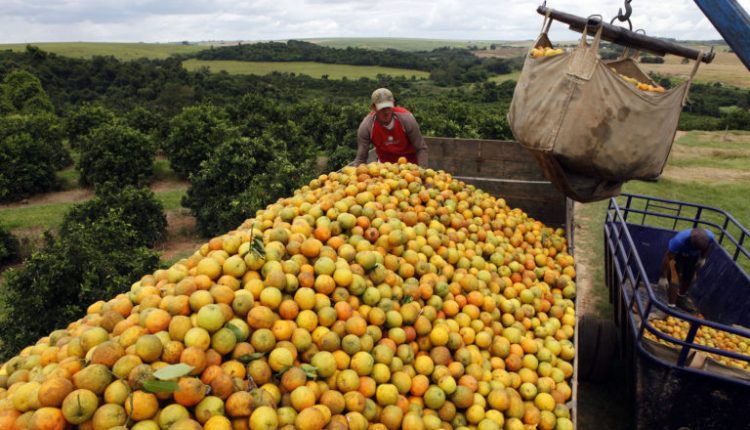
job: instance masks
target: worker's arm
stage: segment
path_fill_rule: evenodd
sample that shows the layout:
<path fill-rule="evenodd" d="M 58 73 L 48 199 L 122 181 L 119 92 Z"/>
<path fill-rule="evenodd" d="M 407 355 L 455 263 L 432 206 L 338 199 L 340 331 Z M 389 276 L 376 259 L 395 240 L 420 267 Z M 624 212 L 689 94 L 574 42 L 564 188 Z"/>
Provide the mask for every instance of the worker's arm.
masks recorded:
<path fill-rule="evenodd" d="M 358 129 L 357 138 L 357 153 L 353 164 L 356 166 L 367 163 L 368 154 L 371 142 L 371 132 L 375 116 L 369 115 L 363 119 Z"/>
<path fill-rule="evenodd" d="M 398 117 L 408 137 L 410 142 L 414 148 L 416 153 L 417 163 L 421 168 L 428 168 L 428 150 L 427 145 L 421 133 L 419 125 L 414 116 L 410 113 L 401 113 Z"/>
<path fill-rule="evenodd" d="M 673 256 L 670 260 L 669 264 L 671 275 L 671 283 L 674 284 L 678 284 L 681 282 L 680 281 L 676 266 L 676 261 L 674 257 Z"/>
<path fill-rule="evenodd" d="M 702 268 L 705 264 L 707 255 L 710 249 L 710 246 L 709 246 L 701 252 L 700 256 L 696 263 L 696 268 L 698 269 Z"/>
<path fill-rule="evenodd" d="M 668 276 L 671 278 L 671 282 L 675 284 L 679 281 L 675 280 L 677 276 L 676 267 L 675 256 L 670 252 L 666 252 L 662 260 L 661 268 L 660 273 L 660 277 L 658 283 L 660 287 L 665 289 L 669 287 L 669 283 Z"/>

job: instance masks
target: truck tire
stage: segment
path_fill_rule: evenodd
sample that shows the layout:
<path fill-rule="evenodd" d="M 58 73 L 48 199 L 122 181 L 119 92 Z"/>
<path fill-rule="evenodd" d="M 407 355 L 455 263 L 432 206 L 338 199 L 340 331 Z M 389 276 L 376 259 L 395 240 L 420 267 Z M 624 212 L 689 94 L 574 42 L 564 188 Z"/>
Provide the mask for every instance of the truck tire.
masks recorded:
<path fill-rule="evenodd" d="M 579 333 L 578 338 L 578 381 L 601 382 L 611 376 L 617 345 L 617 333 L 613 321 L 590 315 L 583 315 L 578 322 Z"/>

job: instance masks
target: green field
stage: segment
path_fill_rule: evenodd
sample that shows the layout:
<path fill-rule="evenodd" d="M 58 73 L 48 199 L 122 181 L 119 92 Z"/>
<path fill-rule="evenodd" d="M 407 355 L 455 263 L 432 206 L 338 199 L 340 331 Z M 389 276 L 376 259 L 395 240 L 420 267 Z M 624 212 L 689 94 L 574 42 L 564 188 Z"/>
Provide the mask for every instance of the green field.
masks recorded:
<path fill-rule="evenodd" d="M 750 73 L 745 67 L 734 53 L 726 52 L 717 52 L 716 56 L 711 64 L 701 64 L 696 75 L 695 80 L 699 82 L 720 82 L 742 88 L 750 88 Z M 666 63 L 660 64 L 640 64 L 645 71 L 681 78 L 687 78 L 692 70 L 694 63 L 682 64 L 682 58 L 670 55 L 664 57 Z"/>
<path fill-rule="evenodd" d="M 300 75 L 307 75 L 317 79 L 327 74 L 329 79 L 341 79 L 345 77 L 349 79 L 370 78 L 376 78 L 378 74 L 409 77 L 414 76 L 419 79 L 426 79 L 430 76 L 428 72 L 408 69 L 403 69 L 375 66 L 361 66 L 319 63 L 313 62 L 257 62 L 235 61 L 207 61 L 192 59 L 183 62 L 183 66 L 189 71 L 194 71 L 206 67 L 213 72 L 219 72 L 224 71 L 230 74 L 245 74 L 264 75 L 275 72 L 288 73 L 294 73 Z"/>
<path fill-rule="evenodd" d="M 84 42 L 60 42 L 58 43 L 30 43 L 44 51 L 64 56 L 76 58 L 90 58 L 94 56 L 113 56 L 121 60 L 132 60 L 140 58 L 163 59 L 175 54 L 191 54 L 208 48 L 207 46 L 195 45 L 185 45 L 174 43 L 106 43 Z M 27 44 L 0 44 L 0 50 L 25 51 Z"/>
<path fill-rule="evenodd" d="M 394 49 L 406 51 L 418 51 L 431 50 L 443 47 L 460 48 L 476 47 L 489 49 L 492 44 L 499 46 L 518 46 L 518 42 L 528 44 L 529 42 L 490 40 L 454 40 L 432 39 L 410 38 L 312 38 L 302 40 L 324 46 L 335 48 L 343 48 L 352 47 L 376 50 Z"/>
<path fill-rule="evenodd" d="M 513 80 L 518 81 L 519 77 L 520 77 L 521 71 L 514 71 L 514 72 L 502 75 L 496 75 L 489 78 L 489 80 L 493 82 L 500 83 L 509 80 Z"/>
<path fill-rule="evenodd" d="M 0 210 L 0 222 L 4 227 L 12 230 L 17 229 L 24 229 L 33 230 L 38 229 L 45 230 L 58 228 L 62 222 L 64 216 L 75 203 L 71 202 L 44 204 L 7 208 Z M 179 209 L 181 200 L 186 193 L 186 189 L 175 190 L 155 193 L 156 199 L 162 203 L 165 211 Z"/>

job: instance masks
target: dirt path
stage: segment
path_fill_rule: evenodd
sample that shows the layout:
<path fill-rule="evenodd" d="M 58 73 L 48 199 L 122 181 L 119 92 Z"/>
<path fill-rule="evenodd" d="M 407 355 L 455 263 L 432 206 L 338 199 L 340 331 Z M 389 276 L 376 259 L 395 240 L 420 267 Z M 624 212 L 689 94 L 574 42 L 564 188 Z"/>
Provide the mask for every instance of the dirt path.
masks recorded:
<path fill-rule="evenodd" d="M 196 220 L 185 208 L 173 211 L 166 211 L 168 226 L 165 240 L 154 248 L 162 254 L 161 259 L 168 262 L 177 260 L 193 254 L 207 240 L 200 237 L 196 225 Z"/>
<path fill-rule="evenodd" d="M 154 248 L 162 254 L 162 261 L 171 262 L 190 255 L 198 249 L 206 240 L 200 236 L 196 226 L 196 220 L 186 208 L 164 211 L 168 222 L 165 240 Z M 91 199 L 94 195 L 93 190 L 78 188 L 77 189 L 40 194 L 16 203 L 0 205 L 0 210 L 13 208 L 37 206 L 61 203 L 78 203 Z M 44 231 L 38 227 L 30 229 L 20 229 L 12 232 L 31 248 L 37 248 L 43 246 L 41 238 Z M 189 184 L 185 181 L 158 181 L 149 187 L 154 193 L 174 191 L 187 188 Z"/>
<path fill-rule="evenodd" d="M 91 199 L 94 195 L 93 190 L 84 188 L 77 188 L 75 189 L 41 194 L 30 197 L 19 202 L 4 204 L 0 204 L 0 210 L 13 208 L 60 203 L 77 203 Z M 189 183 L 186 181 L 178 181 L 161 181 L 151 184 L 149 188 L 154 192 L 163 192 L 172 191 L 188 187 Z"/>
<path fill-rule="evenodd" d="M 18 202 L 5 204 L 0 204 L 0 210 L 23 207 L 61 203 L 76 203 L 86 201 L 93 197 L 93 191 L 81 188 L 75 188 L 77 189 L 63 191 L 46 193 L 33 196 Z"/>

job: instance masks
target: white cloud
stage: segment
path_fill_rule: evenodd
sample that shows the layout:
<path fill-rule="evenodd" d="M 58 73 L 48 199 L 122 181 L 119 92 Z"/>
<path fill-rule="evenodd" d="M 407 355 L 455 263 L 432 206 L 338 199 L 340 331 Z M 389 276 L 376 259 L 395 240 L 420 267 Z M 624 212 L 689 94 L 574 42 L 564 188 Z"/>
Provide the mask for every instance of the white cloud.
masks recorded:
<path fill-rule="evenodd" d="M 521 0 L 416 0 L 412 1 L 380 0 L 376 2 L 360 0 L 263 0 L 243 1 L 221 0 L 125 0 L 0 0 L 0 42 L 85 41 L 131 41 L 160 42 L 184 40 L 259 40 L 318 37 L 407 37 L 476 40 L 508 40 L 533 39 L 537 34 L 543 18 L 535 12 L 539 1 Z M 644 0 L 632 1 L 634 28 L 645 28 L 650 35 L 683 39 L 718 39 L 719 35 L 692 0 L 660 0 L 657 6 Z M 583 17 L 597 12 L 609 21 L 623 5 L 623 0 L 550 0 L 547 6 Z M 569 40 L 577 37 L 564 24 L 557 23 L 552 27 L 551 38 Z M 750 10 L 750 0 L 739 0 L 745 10 Z"/>

